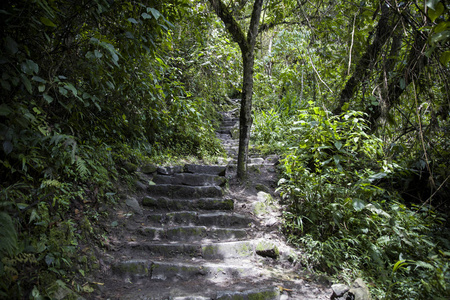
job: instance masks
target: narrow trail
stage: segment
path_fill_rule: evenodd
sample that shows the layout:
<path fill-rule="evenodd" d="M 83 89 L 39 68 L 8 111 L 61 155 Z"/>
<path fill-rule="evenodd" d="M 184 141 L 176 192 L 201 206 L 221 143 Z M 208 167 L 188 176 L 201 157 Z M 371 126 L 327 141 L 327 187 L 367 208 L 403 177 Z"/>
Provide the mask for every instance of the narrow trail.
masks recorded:
<path fill-rule="evenodd" d="M 304 275 L 300 264 L 295 263 L 296 252 L 286 244 L 280 231 L 280 207 L 271 195 L 276 185 L 276 169 L 277 157 L 250 157 L 249 162 L 249 182 L 244 186 L 235 180 L 235 158 L 237 154 L 237 140 L 232 137 L 238 121 L 232 112 L 223 113 L 222 123 L 216 132 L 228 154 L 222 165 L 209 166 L 188 164 L 183 166 L 159 167 L 145 166 L 141 168 L 138 194 L 125 198 L 122 207 L 115 211 L 115 226 L 109 229 L 109 249 L 101 258 L 102 270 L 94 280 L 102 283 L 93 299 L 174 299 L 178 300 L 235 299 L 329 299 L 332 293 L 329 284 L 322 285 Z"/>

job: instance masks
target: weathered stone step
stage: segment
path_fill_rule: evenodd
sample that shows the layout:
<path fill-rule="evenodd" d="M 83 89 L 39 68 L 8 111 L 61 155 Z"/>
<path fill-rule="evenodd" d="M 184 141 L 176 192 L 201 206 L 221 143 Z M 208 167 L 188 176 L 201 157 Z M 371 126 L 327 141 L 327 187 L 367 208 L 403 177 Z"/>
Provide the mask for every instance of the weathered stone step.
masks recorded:
<path fill-rule="evenodd" d="M 191 210 L 234 210 L 234 199 L 212 198 L 184 199 L 172 199 L 164 197 L 153 197 L 147 196 L 142 199 L 142 206 L 150 208 L 154 210 L 167 210 L 178 211 L 190 209 Z"/>
<path fill-rule="evenodd" d="M 214 175 L 225 176 L 226 170 L 226 166 L 216 165 L 204 165 L 186 164 L 184 167 L 184 172 L 189 173 L 197 173 Z"/>
<path fill-rule="evenodd" d="M 255 243 L 252 241 L 237 241 L 229 242 L 211 243 L 207 244 L 203 243 L 165 243 L 143 242 L 142 241 L 136 242 L 134 241 L 127 244 L 134 252 L 139 251 L 141 255 L 165 258 L 202 258 L 206 260 L 232 259 L 239 258 L 252 258 L 255 254 Z"/>
<path fill-rule="evenodd" d="M 228 140 L 223 141 L 223 145 L 225 146 L 226 145 L 237 145 L 239 144 L 239 140 L 230 139 Z"/>
<path fill-rule="evenodd" d="M 232 127 L 228 128 L 227 127 L 223 128 L 220 128 L 216 130 L 217 133 L 222 134 L 226 134 L 230 135 L 231 133 Z"/>
<path fill-rule="evenodd" d="M 174 261 L 161 261 L 142 259 L 135 259 L 116 263 L 112 267 L 113 274 L 122 278 L 126 281 L 139 282 L 143 282 L 153 280 L 161 281 L 166 280 L 181 280 L 183 281 L 195 279 L 224 280 L 229 280 L 237 278 L 242 278 L 248 276 L 257 276 L 264 272 L 259 269 L 255 268 L 244 262 L 238 265 L 226 263 L 190 263 Z"/>
<path fill-rule="evenodd" d="M 265 158 L 265 159 L 261 157 L 252 157 L 248 158 L 248 160 L 247 164 L 250 165 L 267 165 L 271 166 L 276 165 L 279 161 L 277 157 L 273 157 L 272 156 Z M 230 164 L 237 164 L 237 160 L 235 159 L 230 161 Z"/>
<path fill-rule="evenodd" d="M 200 186 L 223 186 L 226 182 L 226 178 L 222 176 L 206 174 L 182 173 L 177 173 L 172 175 L 164 175 L 158 174 L 153 177 L 153 182 L 159 184 L 172 184 L 179 185 Z"/>
<path fill-rule="evenodd" d="M 166 228 L 145 226 L 138 230 L 141 235 L 151 240 L 167 240 L 189 242 L 199 242 L 203 240 L 211 240 L 224 241 L 239 240 L 247 238 L 247 232 L 245 229 L 227 228 L 220 228 L 201 226 L 181 226 Z"/>
<path fill-rule="evenodd" d="M 174 199 L 184 199 L 207 198 L 214 198 L 223 196 L 223 191 L 220 187 L 216 186 L 190 186 L 184 185 L 162 184 L 158 184 L 156 185 L 149 185 L 147 188 L 149 195 L 155 197 L 166 197 Z"/>
<path fill-rule="evenodd" d="M 147 216 L 147 221 L 149 225 L 182 225 L 223 227 L 228 228 L 232 227 L 237 228 L 246 228 L 254 222 L 251 218 L 237 213 L 216 212 L 206 213 L 200 213 L 192 211 L 178 211 L 180 212 L 160 213 L 152 213 Z"/>

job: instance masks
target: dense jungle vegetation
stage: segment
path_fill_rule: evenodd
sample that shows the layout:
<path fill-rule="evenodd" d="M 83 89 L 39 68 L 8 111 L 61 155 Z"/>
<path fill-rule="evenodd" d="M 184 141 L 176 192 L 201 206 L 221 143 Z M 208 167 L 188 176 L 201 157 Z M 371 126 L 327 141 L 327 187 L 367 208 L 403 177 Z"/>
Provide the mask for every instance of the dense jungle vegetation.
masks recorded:
<path fill-rule="evenodd" d="M 282 157 L 279 191 L 285 208 L 283 229 L 290 242 L 303 250 L 304 256 L 294 258 L 313 272 L 322 272 L 338 281 L 349 281 L 360 276 L 368 282 L 374 299 L 450 299 L 450 244 L 448 216 L 450 200 L 450 4 L 448 0 L 399 1 L 391 0 L 348 1 L 292 0 L 129 1 L 121 0 L 5 0 L 0 5 L 1 25 L 0 156 L 0 299 L 52 299 L 63 290 L 87 295 L 96 285 L 88 280 L 88 273 L 99 268 L 94 249 L 100 249 L 108 243 L 98 222 L 106 217 L 106 209 L 120 201 L 119 182 L 133 189 L 135 166 L 144 163 L 169 164 L 182 160 L 215 162 L 216 157 L 225 155 L 213 131 L 219 120 L 218 112 L 229 107 L 229 99 L 242 97 L 251 113 L 251 150 L 264 154 L 275 153 Z M 254 57 L 252 90 L 243 91 L 243 56 L 249 49 Z M 245 38 L 253 25 L 253 48 L 236 38 Z"/>

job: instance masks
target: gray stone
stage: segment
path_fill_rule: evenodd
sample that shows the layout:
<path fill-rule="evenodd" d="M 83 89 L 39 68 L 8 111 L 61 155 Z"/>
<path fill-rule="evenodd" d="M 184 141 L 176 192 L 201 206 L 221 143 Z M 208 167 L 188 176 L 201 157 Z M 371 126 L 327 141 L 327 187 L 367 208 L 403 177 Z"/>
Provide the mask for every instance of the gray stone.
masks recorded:
<path fill-rule="evenodd" d="M 262 164 L 264 163 L 264 159 L 259 157 L 257 158 L 250 158 L 248 163 L 251 164 L 257 165 Z"/>
<path fill-rule="evenodd" d="M 255 248 L 256 250 L 256 254 L 263 257 L 269 257 L 273 259 L 278 259 L 280 255 L 278 248 L 274 243 L 267 241 L 263 240 L 258 242 Z"/>
<path fill-rule="evenodd" d="M 276 155 L 270 155 L 268 156 L 267 156 L 264 162 L 264 164 L 269 165 L 278 165 L 279 163 L 279 157 Z"/>
<path fill-rule="evenodd" d="M 361 278 L 357 278 L 353 283 L 349 291 L 349 294 L 353 294 L 354 296 L 354 300 L 370 300 L 371 298 L 369 290 L 367 286 Z"/>
<path fill-rule="evenodd" d="M 145 174 L 148 174 L 156 172 L 158 168 L 156 165 L 152 164 L 147 164 L 149 165 L 146 165 L 142 167 L 141 168 L 141 172 Z"/>
<path fill-rule="evenodd" d="M 142 215 L 143 212 L 141 206 L 140 207 L 139 203 L 136 198 L 128 196 L 126 200 L 126 205 L 130 207 L 135 213 Z"/>
<path fill-rule="evenodd" d="M 333 293 L 336 297 L 340 297 L 342 296 L 350 290 L 350 289 L 351 288 L 344 284 L 333 284 L 331 287 L 333 291 Z"/>
<path fill-rule="evenodd" d="M 343 284 L 336 284 L 332 285 L 333 294 L 330 299 L 333 300 L 371 300 L 370 292 L 367 286 L 361 278 L 357 278 L 353 283 L 351 287 L 349 287 Z"/>
<path fill-rule="evenodd" d="M 226 291 L 218 292 L 216 299 L 219 300 L 248 300 L 252 299 L 265 300 L 280 300 L 280 289 L 276 287 L 272 287 L 274 288 L 256 289 L 241 292 L 235 291 Z"/>
<path fill-rule="evenodd" d="M 215 243 L 202 246 L 202 257 L 205 259 L 214 259 L 235 258 L 245 258 L 252 257 L 254 253 L 254 246 L 251 242 L 247 241 L 239 241 L 237 242 Z"/>

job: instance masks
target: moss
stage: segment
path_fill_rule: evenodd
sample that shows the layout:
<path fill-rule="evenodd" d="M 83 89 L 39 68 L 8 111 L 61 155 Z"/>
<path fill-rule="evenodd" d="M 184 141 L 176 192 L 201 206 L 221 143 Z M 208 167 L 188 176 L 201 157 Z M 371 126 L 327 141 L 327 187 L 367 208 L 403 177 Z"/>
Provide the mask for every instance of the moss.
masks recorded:
<path fill-rule="evenodd" d="M 259 216 L 268 213 L 267 207 L 265 203 L 260 202 L 256 202 L 253 208 L 253 213 L 257 216 Z"/>
<path fill-rule="evenodd" d="M 248 296 L 248 300 L 265 300 L 274 299 L 278 299 L 279 295 L 279 290 L 275 289 L 271 291 L 266 291 L 258 292 L 253 294 L 249 294 Z"/>
<path fill-rule="evenodd" d="M 147 164 L 149 165 L 146 165 L 142 167 L 141 168 L 141 172 L 145 174 L 148 174 L 156 172 L 158 167 L 156 165 L 152 164 Z"/>
<path fill-rule="evenodd" d="M 203 246 L 202 248 L 202 252 L 203 256 L 204 256 L 208 257 L 213 256 L 216 254 L 216 249 L 213 245 L 209 245 L 207 246 Z"/>

